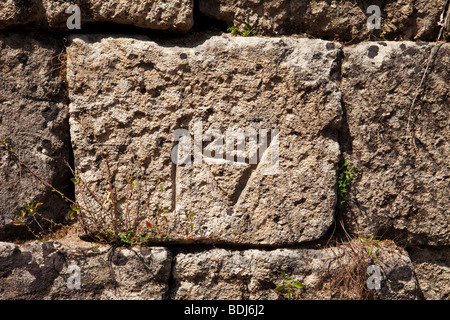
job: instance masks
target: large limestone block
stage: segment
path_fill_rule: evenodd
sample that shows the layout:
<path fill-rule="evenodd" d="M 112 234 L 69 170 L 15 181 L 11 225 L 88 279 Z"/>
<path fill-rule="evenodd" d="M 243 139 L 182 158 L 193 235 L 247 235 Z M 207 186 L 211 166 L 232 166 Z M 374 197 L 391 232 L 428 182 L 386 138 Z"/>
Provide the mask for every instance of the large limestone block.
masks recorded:
<path fill-rule="evenodd" d="M 69 139 L 68 116 L 65 87 L 60 73 L 61 65 L 59 55 L 63 49 L 62 41 L 50 36 L 38 35 L 11 34 L 0 36 L 0 136 L 10 141 L 12 148 L 28 166 L 49 183 L 66 193 L 69 171 L 65 163 L 69 158 Z M 16 219 L 14 212 L 33 201 L 45 203 L 39 209 L 45 216 L 59 219 L 65 215 L 68 209 L 64 201 L 24 168 L 20 168 L 16 160 L 2 147 L 0 151 L 0 238 L 15 238 L 21 229 L 12 226 L 12 221 Z"/>
<path fill-rule="evenodd" d="M 0 241 L 0 299 L 77 300 L 83 299 L 98 300 L 131 299 L 158 300 L 165 299 L 168 295 L 169 276 L 171 271 L 171 252 L 162 247 L 142 248 L 116 248 L 105 246 L 98 246 L 91 248 L 87 244 L 69 246 L 54 242 L 35 242 L 19 245 Z"/>
<path fill-rule="evenodd" d="M 72 16 L 76 11 L 72 9 L 68 10 L 70 6 L 77 5 L 80 10 L 80 16 L 81 29 L 83 24 L 90 22 L 109 22 L 158 30 L 164 30 L 183 33 L 188 32 L 193 25 L 193 0 L 123 0 L 96 1 L 92 0 L 75 0 L 71 1 L 59 0 L 29 0 L 23 1 L 7 0 L 0 3 L 0 29 L 25 25 L 37 26 L 59 31 L 69 30 L 67 24 L 68 19 L 73 24 Z"/>
<path fill-rule="evenodd" d="M 348 229 L 358 234 L 388 236 L 407 244 L 450 244 L 449 206 L 450 182 L 450 151 L 448 142 L 450 137 L 449 114 L 449 81 L 450 46 L 445 43 L 381 42 L 370 42 L 346 48 L 342 79 L 342 90 L 345 115 L 346 119 L 341 138 L 344 157 L 354 169 L 355 173 L 352 178 L 350 195 L 344 214 Z M 428 61 L 430 61 L 427 78 L 421 83 Z M 413 104 L 417 92 L 417 98 Z"/>
<path fill-rule="evenodd" d="M 277 249 L 272 251 L 256 250 L 236 250 L 216 249 L 193 253 L 179 253 L 174 257 L 173 284 L 170 294 L 173 300 L 181 299 L 244 300 L 272 300 L 288 298 L 288 288 L 278 293 L 274 289 L 283 283 L 283 271 L 289 279 L 302 283 L 303 288 L 295 291 L 304 300 L 357 299 L 372 297 L 378 299 L 418 299 L 419 292 L 411 261 L 406 253 L 401 251 L 391 242 L 380 243 L 377 253 L 378 260 L 368 256 L 365 247 L 358 240 L 341 246 L 321 249 Z M 366 273 L 369 266 L 379 271 L 380 287 L 364 287 L 367 280 L 374 284 Z"/>
<path fill-rule="evenodd" d="M 341 120 L 340 95 L 338 84 L 340 44 L 319 40 L 278 38 L 248 38 L 221 36 L 157 42 L 144 38 L 126 38 L 106 36 L 75 36 L 68 50 L 68 70 L 71 134 L 77 167 L 90 186 L 105 193 L 107 187 L 102 152 L 107 151 L 121 204 L 126 195 L 125 178 L 131 171 L 137 173 L 137 186 L 145 194 L 151 194 L 159 177 L 166 188 L 161 199 L 162 204 L 170 207 L 172 224 L 183 222 L 185 209 L 196 211 L 194 229 L 196 236 L 210 237 L 217 242 L 278 245 L 319 239 L 332 224 L 336 199 L 335 189 L 337 164 L 340 154 L 336 136 Z M 261 139 L 268 139 L 268 149 L 253 163 L 251 143 L 247 141 L 244 163 L 225 159 L 226 132 L 233 129 L 247 131 L 255 130 Z M 183 165 L 181 154 L 176 166 L 170 157 L 182 149 L 173 135 L 177 129 L 184 130 L 194 161 Z M 207 134 L 216 132 L 215 142 L 223 142 L 223 154 L 199 155 L 196 150 L 209 148 Z"/>
<path fill-rule="evenodd" d="M 404 0 L 400 1 L 374 1 L 366 2 L 360 1 L 338 0 L 327 1 L 319 0 L 280 0 L 264 1 L 242 0 L 199 0 L 199 8 L 202 13 L 212 18 L 220 20 L 243 29 L 246 20 L 261 33 L 268 34 L 288 34 L 305 33 L 316 37 L 338 39 L 349 41 L 367 39 L 371 36 L 380 37 L 381 34 L 389 38 L 436 40 L 438 33 L 438 22 L 445 5 L 445 1 L 436 0 L 430 1 L 421 0 L 417 1 Z M 380 10 L 380 29 L 369 30 L 367 26 L 368 19 L 375 13 L 373 10 L 367 11 L 370 5 L 376 5 Z"/>

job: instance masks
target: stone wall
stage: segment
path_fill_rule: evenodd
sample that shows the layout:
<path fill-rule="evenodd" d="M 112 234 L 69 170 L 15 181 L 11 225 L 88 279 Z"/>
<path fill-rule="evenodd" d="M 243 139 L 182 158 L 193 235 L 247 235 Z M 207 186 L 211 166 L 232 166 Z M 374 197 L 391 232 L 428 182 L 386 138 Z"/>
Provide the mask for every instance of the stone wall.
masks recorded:
<path fill-rule="evenodd" d="M 0 150 L 0 290 L 1 299 L 287 299 L 287 291 L 274 291 L 283 281 L 282 274 L 304 284 L 294 292 L 304 299 L 450 299 L 450 263 L 450 160 L 449 137 L 450 84 L 449 1 L 325 1 L 153 0 L 139 1 L 48 0 L 6 1 L 0 3 L 0 133 L 3 143 Z M 164 186 L 155 197 L 164 209 L 164 232 L 175 236 L 154 238 L 142 246 L 113 246 L 100 243 L 89 224 L 117 230 L 117 212 L 137 212 L 135 230 L 153 230 L 160 210 L 140 210 L 160 184 Z M 49 220 L 72 226 L 36 241 L 30 231 L 38 234 Z M 347 192 L 342 196 L 338 183 L 345 160 L 353 170 Z M 33 201 L 40 202 L 39 215 L 22 217 L 24 224 L 17 227 L 17 214 Z M 368 266 L 377 266 L 380 288 L 365 287 Z M 71 201 L 81 204 L 87 213 L 72 222 Z M 368 25 L 376 11 L 367 10 L 372 5 L 380 10 L 380 26 L 371 30 Z M 68 165 L 77 170 L 75 189 Z M 128 213 L 121 221 L 133 220 Z"/>

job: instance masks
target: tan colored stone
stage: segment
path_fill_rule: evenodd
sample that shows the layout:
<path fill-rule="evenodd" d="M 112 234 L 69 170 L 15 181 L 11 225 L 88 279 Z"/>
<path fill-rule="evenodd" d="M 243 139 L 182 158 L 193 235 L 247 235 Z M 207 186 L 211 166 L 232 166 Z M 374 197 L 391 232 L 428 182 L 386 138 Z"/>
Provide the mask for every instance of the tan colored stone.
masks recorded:
<path fill-rule="evenodd" d="M 167 298 L 172 256 L 170 251 L 163 247 L 141 248 L 114 248 L 96 245 L 94 249 L 84 244 L 80 247 L 67 247 L 55 242 L 35 242 L 19 245 L 4 242 L 0 242 L 0 273 L 1 277 L 0 299 L 77 300 L 91 299 L 96 300 L 115 300 L 119 299 L 160 300 Z"/>
<path fill-rule="evenodd" d="M 409 255 L 414 266 L 414 270 L 420 287 L 421 293 L 426 300 L 450 300 L 450 247 L 417 247 L 409 249 Z"/>
<path fill-rule="evenodd" d="M 43 0 L 43 5 L 46 10 L 46 16 L 50 27 L 58 29 L 67 29 L 66 22 L 70 14 L 65 13 L 66 9 L 72 4 L 79 5 L 81 13 L 81 23 L 94 22 L 113 22 L 119 24 L 129 25 L 146 28 L 179 32 L 185 33 L 190 30 L 193 24 L 193 0 L 170 0 L 166 1 L 154 0 L 128 0 L 124 1 L 120 0 L 94 1 L 77 0 L 69 2 L 62 0 Z"/>
<path fill-rule="evenodd" d="M 0 29 L 15 27 L 26 25 L 58 31 L 69 31 L 67 24 L 68 19 L 73 15 L 74 11 L 65 12 L 72 5 L 77 5 L 80 10 L 80 19 L 81 27 L 87 22 L 107 22 L 165 31 L 181 33 L 187 33 L 193 25 L 193 0 L 125 0 L 109 0 L 105 1 L 83 0 L 66 1 L 62 0 L 7 0 L 0 3 Z"/>
<path fill-rule="evenodd" d="M 373 1 L 366 3 L 344 0 L 325 1 L 321 0 L 290 0 L 268 1 L 232 0 L 199 0 L 199 8 L 202 13 L 212 18 L 220 20 L 244 30 L 246 20 L 260 34 L 298 34 L 305 33 L 314 37 L 350 41 L 371 40 L 375 38 L 400 39 L 419 39 L 433 41 L 437 39 L 439 17 L 444 8 L 445 2 L 437 0 L 429 1 L 414 1 L 404 0 L 392 2 L 380 1 Z M 376 5 L 380 8 L 381 18 L 381 29 L 368 30 L 367 21 L 374 11 L 367 12 L 369 5 Z"/>
<path fill-rule="evenodd" d="M 171 42 L 156 42 L 143 38 L 130 38 L 95 36 L 74 37 L 68 52 L 68 70 L 71 134 L 77 166 L 90 185 L 97 190 L 107 190 L 104 167 L 99 167 L 102 151 L 109 152 L 112 171 L 123 203 L 125 188 L 123 182 L 128 171 L 137 173 L 139 187 L 148 195 L 155 187 L 157 177 L 161 179 L 166 188 L 161 203 L 170 207 L 174 229 L 184 218 L 184 210 L 197 211 L 194 230 L 197 236 L 212 237 L 211 241 L 237 243 L 277 245 L 307 241 L 320 238 L 332 224 L 336 199 L 335 187 L 337 163 L 339 155 L 336 133 L 340 125 L 341 114 L 338 81 L 340 46 L 336 43 L 319 40 L 279 38 L 247 38 L 227 36 L 217 36 Z M 186 129 L 194 143 L 194 123 L 202 123 L 204 135 L 209 129 L 217 129 L 224 133 L 229 129 L 279 129 L 279 174 L 265 176 L 263 163 L 227 164 L 208 164 L 207 159 L 201 164 L 174 165 L 170 155 L 177 143 L 172 140 L 176 129 Z"/>
<path fill-rule="evenodd" d="M 371 42 L 345 48 L 342 81 L 343 106 L 347 117 L 340 136 L 344 157 L 354 169 L 355 173 L 352 177 L 350 192 L 344 213 L 347 229 L 367 237 L 374 233 L 380 237 L 391 237 L 403 244 L 448 245 L 450 240 L 449 208 L 450 180 L 450 151 L 448 144 L 450 135 L 448 99 L 449 93 L 449 80 L 450 46 L 445 43 L 381 42 Z M 421 82 L 429 60 L 428 75 L 422 85 Z M 418 98 L 412 106 L 416 93 Z"/>
<path fill-rule="evenodd" d="M 44 22 L 45 11 L 42 5 L 42 0 L 23 0 L 19 1 L 15 0 L 3 0 L 0 4 L 0 30 L 7 28 L 21 26 L 29 24 L 40 25 Z"/>
<path fill-rule="evenodd" d="M 202 252 L 177 254 L 174 259 L 173 276 L 174 282 L 170 294 L 172 299 L 215 300 L 269 300 L 288 299 L 289 295 L 287 286 L 282 292 L 274 291 L 276 287 L 283 284 L 283 271 L 286 277 L 302 284 L 303 288 L 295 290 L 301 299 L 308 300 L 352 299 L 370 298 L 391 300 L 406 299 L 418 299 L 419 291 L 411 262 L 407 254 L 398 250 L 392 242 L 382 242 L 376 252 L 378 260 L 368 255 L 365 246 L 361 244 L 360 239 L 352 242 L 334 247 L 314 249 L 279 249 L 266 251 L 260 250 L 238 250 L 214 249 Z M 365 282 L 369 280 L 367 269 L 370 265 L 377 266 L 380 273 L 380 289 L 369 289 Z"/>

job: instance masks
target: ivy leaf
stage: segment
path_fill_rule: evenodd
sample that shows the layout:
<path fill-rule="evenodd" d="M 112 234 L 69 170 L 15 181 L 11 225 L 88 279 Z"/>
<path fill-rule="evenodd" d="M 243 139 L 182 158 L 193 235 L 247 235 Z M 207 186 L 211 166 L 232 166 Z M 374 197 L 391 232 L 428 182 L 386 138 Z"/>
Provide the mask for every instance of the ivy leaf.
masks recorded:
<path fill-rule="evenodd" d="M 18 226 L 22 225 L 25 223 L 22 221 L 18 220 L 14 220 L 12 223 L 13 225 Z"/>

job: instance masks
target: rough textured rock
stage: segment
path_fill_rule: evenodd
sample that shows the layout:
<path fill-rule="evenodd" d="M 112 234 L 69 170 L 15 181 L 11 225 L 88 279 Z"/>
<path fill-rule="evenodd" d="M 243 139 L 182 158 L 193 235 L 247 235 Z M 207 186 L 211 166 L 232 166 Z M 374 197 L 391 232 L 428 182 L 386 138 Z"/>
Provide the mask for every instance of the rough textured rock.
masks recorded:
<path fill-rule="evenodd" d="M 450 247 L 420 247 L 409 249 L 409 254 L 414 267 L 414 271 L 424 298 L 428 300 L 450 300 Z"/>
<path fill-rule="evenodd" d="M 443 15 L 440 21 L 442 21 L 441 24 L 442 22 L 443 31 L 442 29 L 444 39 L 446 39 L 448 43 L 448 39 L 450 39 L 450 11 L 448 11 L 447 14 L 447 16 Z"/>
<path fill-rule="evenodd" d="M 54 299 L 62 300 L 83 299 L 109 300 L 116 299 L 138 299 L 159 300 L 167 297 L 169 277 L 171 266 L 171 253 L 167 249 L 158 247 L 134 249 L 116 248 L 101 246 L 82 252 L 79 248 L 62 246 L 55 242 L 44 243 L 35 241 L 24 245 L 0 242 L 0 299 L 37 299 L 41 300 Z M 77 268 L 79 268 L 79 289 L 76 285 Z"/>
<path fill-rule="evenodd" d="M 81 242 L 79 228 L 63 228 L 47 242 L 23 242 L 27 228 L 13 226 L 14 212 L 33 201 L 45 203 L 38 210 L 47 217 L 66 222 L 69 207 L 63 200 L 22 167 L 0 145 L 0 242 L 0 253 L 0 299 L 286 299 L 287 290 L 277 294 L 273 289 L 282 283 L 282 272 L 305 286 L 297 292 L 304 299 L 450 299 L 450 186 L 449 47 L 450 9 L 447 0 L 354 1 L 346 0 L 196 0 L 179 0 L 1 0 L 0 11 L 0 134 L 32 169 L 67 195 L 74 196 L 65 161 L 71 162 L 73 146 L 76 167 L 97 199 L 79 183 L 75 196 L 92 214 L 78 215 L 78 226 L 93 224 L 116 236 L 120 229 L 110 205 L 117 201 L 118 208 L 132 212 L 121 217 L 129 224 L 135 217 L 141 232 L 149 232 L 149 222 L 162 228 L 154 245 L 170 244 L 174 253 L 162 247 L 124 249 Z M 354 170 L 344 205 L 336 207 L 338 163 L 346 160 Z M 381 290 L 366 289 L 367 266 L 377 265 L 382 272 Z M 80 6 L 82 30 L 68 30 L 66 9 L 72 4 Z M 224 24 L 245 29 L 245 21 L 256 31 L 256 38 L 220 34 Z M 367 26 L 370 4 L 381 8 L 381 28 L 370 31 Z M 331 232 L 339 238 L 345 231 L 349 241 L 332 247 L 323 247 Z M 184 238 L 188 210 L 196 212 L 189 237 Z M 76 272 L 80 270 L 80 288 L 70 289 Z M 159 219 L 154 204 L 168 208 Z M 176 235 L 172 242 L 161 239 L 167 233 Z M 125 182 L 135 175 L 136 188 Z M 107 180 L 109 169 L 116 198 Z M 59 238 L 69 229 L 73 238 Z M 377 244 L 376 257 L 367 250 Z M 372 235 L 384 241 L 366 240 Z M 214 244 L 213 249 L 197 243 Z M 158 189 L 158 177 L 165 189 Z"/>
<path fill-rule="evenodd" d="M 408 39 L 436 40 L 438 33 L 438 27 L 437 23 L 445 5 L 445 1 L 436 0 L 430 1 L 421 0 L 417 1 L 404 0 L 400 1 L 357 1 L 341 0 L 337 1 L 309 0 L 256 1 L 250 0 L 199 0 L 199 8 L 202 13 L 212 18 L 224 21 L 229 24 L 237 26 L 243 29 L 245 21 L 249 21 L 250 25 L 258 30 L 260 34 L 290 34 L 305 33 L 315 37 L 345 40 L 367 40 L 374 37 L 379 37 L 382 33 L 389 39 L 393 38 Z M 367 8 L 371 5 L 377 5 L 381 12 L 381 29 L 370 31 L 367 27 L 367 20 L 374 12 L 367 13 Z"/>
<path fill-rule="evenodd" d="M 0 29 L 16 26 L 20 27 L 28 24 L 39 25 L 43 22 L 45 13 L 44 9 L 42 5 L 42 0 L 26 0 L 22 1 L 12 0 L 5 0 L 0 3 Z"/>
<path fill-rule="evenodd" d="M 448 245 L 450 241 L 449 206 L 450 182 L 450 153 L 448 142 L 450 136 L 449 115 L 449 81 L 450 45 L 445 43 L 379 42 L 370 42 L 346 48 L 343 66 L 342 83 L 343 104 L 346 119 L 340 137 L 343 156 L 355 170 L 351 183 L 351 189 L 344 215 L 348 228 L 358 234 L 376 234 L 382 237 L 392 237 L 404 244 L 415 244 Z M 417 92 L 431 53 L 431 61 L 427 78 Z M 416 92 L 420 93 L 411 109 Z"/>
<path fill-rule="evenodd" d="M 77 167 L 93 189 L 98 190 L 107 186 L 104 167 L 100 167 L 102 151 L 107 151 L 119 196 L 123 202 L 126 192 L 124 182 L 127 174 L 134 171 L 145 195 L 154 189 L 157 177 L 161 179 L 166 188 L 161 201 L 172 208 L 172 221 L 183 219 L 185 210 L 197 211 L 194 230 L 197 236 L 211 237 L 216 241 L 253 244 L 286 244 L 318 239 L 327 231 L 332 223 L 336 198 L 335 188 L 337 164 L 340 155 L 337 140 L 337 133 L 341 119 L 340 96 L 338 84 L 340 45 L 332 42 L 304 39 L 247 38 L 228 36 L 218 36 L 161 42 L 155 42 L 146 39 L 97 36 L 74 37 L 68 52 L 68 72 L 71 134 Z M 178 143 L 173 140 L 175 129 L 186 129 L 190 138 L 194 141 L 195 123 L 201 123 L 203 136 L 211 129 L 218 129 L 224 134 L 229 129 L 279 129 L 279 157 L 277 174 L 267 174 L 263 158 L 275 153 L 270 145 L 257 164 L 250 164 L 248 146 L 245 163 L 238 164 L 204 157 L 202 164 L 192 163 L 175 165 L 171 159 L 171 152 Z M 272 135 L 269 140 L 276 141 Z"/>
<path fill-rule="evenodd" d="M 0 36 L 0 46 L 1 50 L 0 63 L 0 136 L 10 141 L 13 149 L 22 159 L 27 164 L 46 181 L 65 192 L 67 187 L 68 171 L 64 161 L 69 161 L 69 136 L 67 104 L 65 93 L 65 86 L 60 75 L 61 63 L 58 57 L 64 47 L 62 41 L 50 36 L 40 35 L 9 34 Z M 67 207 L 63 201 L 24 168 L 20 169 L 14 158 L 2 147 L 0 153 L 0 238 L 4 239 L 8 236 L 16 237 L 20 234 L 18 227 L 12 227 L 11 222 L 16 219 L 14 211 L 33 201 L 45 203 L 39 210 L 48 217 L 61 218 L 67 213 Z"/>
<path fill-rule="evenodd" d="M 351 246 L 345 245 L 323 249 L 277 249 L 272 251 L 254 250 L 235 251 L 223 249 L 216 249 L 194 253 L 180 253 L 175 256 L 173 275 L 174 283 L 171 293 L 171 299 L 210 299 L 214 300 L 235 299 L 245 299 L 254 300 L 267 299 L 271 300 L 288 298 L 287 290 L 277 293 L 274 289 L 283 283 L 282 273 L 285 272 L 287 277 L 302 283 L 304 287 L 297 292 L 302 299 L 358 299 L 363 297 L 359 293 L 367 278 L 366 270 L 369 265 L 378 265 L 381 272 L 381 289 L 366 289 L 364 297 L 370 297 L 380 299 L 417 299 L 419 294 L 417 282 L 413 273 L 413 267 L 407 254 L 398 250 L 392 242 L 382 242 L 377 250 L 378 261 L 370 258 L 361 243 L 353 242 Z M 360 274 L 350 273 L 357 269 Z"/>
<path fill-rule="evenodd" d="M 72 1 L 58 0 L 36 0 L 18 1 L 8 0 L 0 5 L 0 29 L 8 27 L 13 27 L 28 24 L 35 26 L 50 28 L 51 30 L 64 31 L 68 30 L 66 23 L 72 13 L 66 13 L 67 8 L 71 5 L 78 5 L 80 9 L 81 25 L 88 22 L 109 22 L 159 30 L 164 30 L 184 33 L 190 30 L 193 25 L 193 0 L 148 0 L 144 1 L 140 0 L 127 1 L 117 0 L 100 1 L 92 0 L 76 0 Z"/>
<path fill-rule="evenodd" d="M 64 13 L 70 4 L 78 4 L 81 11 L 81 22 L 112 22 L 120 24 L 132 25 L 139 27 L 180 32 L 185 32 L 189 31 L 193 24 L 193 0 L 168 0 L 164 1 L 156 0 L 148 0 L 144 1 L 140 0 L 115 0 L 101 1 L 91 0 L 87 1 L 81 0 L 68 2 L 61 0 L 43 0 L 43 4 L 46 10 L 46 14 L 50 28 L 66 29 L 66 22 L 69 14 Z"/>

